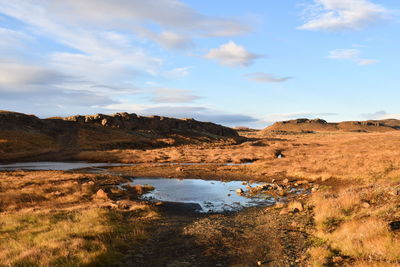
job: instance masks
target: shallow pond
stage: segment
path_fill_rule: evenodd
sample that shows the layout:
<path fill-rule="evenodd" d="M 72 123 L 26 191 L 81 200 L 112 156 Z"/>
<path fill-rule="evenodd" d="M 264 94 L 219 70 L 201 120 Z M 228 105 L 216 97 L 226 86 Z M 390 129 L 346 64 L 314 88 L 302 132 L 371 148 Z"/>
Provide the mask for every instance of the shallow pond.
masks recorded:
<path fill-rule="evenodd" d="M 196 204 L 198 212 L 217 212 L 236 211 L 248 207 L 265 205 L 264 206 L 275 204 L 275 200 L 271 196 L 262 193 L 256 196 L 248 197 L 244 194 L 237 194 L 235 190 L 241 189 L 245 192 L 247 191 L 246 186 L 242 181 L 233 181 L 227 182 L 211 180 L 193 179 L 181 179 L 159 178 L 134 178 L 130 184 L 151 185 L 156 188 L 152 191 L 141 196 L 143 200 L 158 201 Z M 260 184 L 252 184 L 252 186 L 256 186 Z"/>

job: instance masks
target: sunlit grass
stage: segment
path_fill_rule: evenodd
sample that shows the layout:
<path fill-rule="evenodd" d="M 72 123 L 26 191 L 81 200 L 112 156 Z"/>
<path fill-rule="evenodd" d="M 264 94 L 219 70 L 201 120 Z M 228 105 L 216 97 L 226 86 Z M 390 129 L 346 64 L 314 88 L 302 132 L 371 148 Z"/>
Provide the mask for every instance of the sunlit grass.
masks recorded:
<path fill-rule="evenodd" d="M 146 233 L 143 225 L 139 222 L 130 222 L 125 220 L 122 214 L 116 211 L 101 209 L 89 209 L 89 210 L 55 212 L 48 213 L 32 212 L 19 214 L 1 215 L 0 234 L 0 262 L 5 265 L 20 266 L 67 266 L 88 265 L 92 264 L 106 266 L 116 261 L 123 256 L 121 251 L 129 246 L 133 249 L 138 242 L 146 238 Z"/>

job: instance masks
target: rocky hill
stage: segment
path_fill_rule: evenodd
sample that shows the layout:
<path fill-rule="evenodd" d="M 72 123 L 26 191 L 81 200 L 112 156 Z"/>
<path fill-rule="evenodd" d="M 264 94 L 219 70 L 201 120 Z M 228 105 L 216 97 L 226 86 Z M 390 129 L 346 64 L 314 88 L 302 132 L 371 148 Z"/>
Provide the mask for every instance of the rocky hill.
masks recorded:
<path fill-rule="evenodd" d="M 240 138 L 236 131 L 230 128 L 207 122 L 200 122 L 193 119 L 176 119 L 157 116 L 147 117 L 139 116 L 135 114 L 119 113 L 112 115 L 99 114 L 82 116 L 80 115 L 63 118 L 57 118 L 41 119 L 36 116 L 7 111 L 0 111 L 0 160 L 33 159 L 49 159 L 68 158 L 81 151 L 96 150 L 139 148 L 143 149 L 184 144 L 188 143 L 211 142 L 218 140 L 236 140 Z"/>
<path fill-rule="evenodd" d="M 354 132 L 380 132 L 393 131 L 400 130 L 400 120 L 391 119 L 385 120 L 352 121 L 348 121 L 336 123 L 330 123 L 324 120 L 320 119 L 295 119 L 297 120 L 292 120 L 277 122 L 261 131 L 262 133 L 283 132 L 326 132 L 331 131 Z"/>

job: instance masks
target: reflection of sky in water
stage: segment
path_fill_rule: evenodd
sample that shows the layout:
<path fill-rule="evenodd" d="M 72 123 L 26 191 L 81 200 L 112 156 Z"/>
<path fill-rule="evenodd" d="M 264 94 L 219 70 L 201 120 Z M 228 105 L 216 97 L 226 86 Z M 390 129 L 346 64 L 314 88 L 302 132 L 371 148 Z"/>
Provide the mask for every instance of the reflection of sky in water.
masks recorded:
<path fill-rule="evenodd" d="M 154 186 L 155 190 L 143 195 L 143 199 L 152 199 L 161 201 L 165 201 L 187 203 L 196 203 L 200 205 L 204 212 L 217 212 L 238 210 L 244 207 L 272 204 L 274 200 L 265 194 L 256 197 L 250 198 L 236 194 L 236 190 L 240 188 L 246 191 L 246 185 L 242 185 L 242 181 L 223 182 L 219 181 L 195 179 L 179 179 L 157 178 L 138 178 L 132 180 L 132 184 L 146 184 Z M 251 186 L 255 186 L 258 184 L 254 184 Z"/>
<path fill-rule="evenodd" d="M 98 163 L 76 162 L 19 162 L 21 163 L 4 164 L 0 164 L 0 170 L 8 171 L 17 170 L 59 170 L 64 171 L 76 169 L 96 167 L 117 166 L 126 165 L 119 163 Z"/>

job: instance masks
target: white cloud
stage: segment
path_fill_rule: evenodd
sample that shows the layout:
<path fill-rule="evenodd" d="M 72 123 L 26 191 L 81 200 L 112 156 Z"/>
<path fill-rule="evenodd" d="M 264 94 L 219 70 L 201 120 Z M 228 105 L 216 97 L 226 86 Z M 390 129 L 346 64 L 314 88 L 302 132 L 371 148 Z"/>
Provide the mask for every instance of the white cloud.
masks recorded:
<path fill-rule="evenodd" d="M 191 92 L 187 90 L 170 88 L 158 88 L 154 90 L 154 95 L 151 99 L 152 102 L 157 103 L 189 103 L 201 98 L 201 97 L 191 94 Z"/>
<path fill-rule="evenodd" d="M 361 65 L 369 65 L 379 63 L 379 60 L 371 59 L 359 59 L 358 64 Z"/>
<path fill-rule="evenodd" d="M 255 72 L 257 73 L 252 73 L 246 74 L 246 77 L 250 80 L 263 83 L 279 83 L 288 81 L 289 80 L 293 78 L 291 77 L 277 77 L 271 74 L 260 72 Z"/>
<path fill-rule="evenodd" d="M 385 18 L 389 11 L 382 6 L 367 0 L 314 0 L 315 4 L 310 6 L 305 10 L 306 16 L 306 23 L 297 28 L 304 30 L 325 30 L 329 31 L 346 30 L 352 30 L 359 29 L 371 23 Z"/>
<path fill-rule="evenodd" d="M 360 116 L 367 119 L 373 120 L 377 120 L 394 119 L 399 119 L 400 121 L 400 114 L 398 113 L 387 113 L 386 111 L 382 110 L 372 113 L 361 114 Z"/>
<path fill-rule="evenodd" d="M 0 27 L 0 49 L 8 50 L 13 49 L 17 47 L 25 46 L 24 45 L 27 41 L 31 41 L 35 38 L 21 31 L 18 31 Z"/>
<path fill-rule="evenodd" d="M 328 58 L 332 59 L 341 60 L 349 60 L 354 62 L 358 64 L 358 65 L 362 65 L 364 66 L 374 64 L 380 62 L 378 61 L 379 60 L 362 58 L 361 55 L 361 51 L 357 49 L 338 49 L 330 51 L 329 52 Z"/>
<path fill-rule="evenodd" d="M 153 41 L 157 43 L 161 46 L 167 49 L 172 50 L 185 50 L 194 47 L 195 45 L 190 35 L 186 34 L 179 34 L 175 32 L 169 31 L 164 31 L 160 33 L 157 33 L 146 28 L 137 26 L 138 27 L 134 27 L 136 33 L 142 37 Z"/>
<path fill-rule="evenodd" d="M 193 41 L 186 36 L 182 35 L 169 31 L 165 31 L 161 33 L 160 33 L 156 39 L 160 44 L 167 48 L 172 49 L 186 49 L 191 47 L 195 45 L 194 44 Z"/>
<path fill-rule="evenodd" d="M 11 90 L 15 92 L 16 91 L 30 91 L 39 86 L 44 86 L 60 84 L 60 83 L 73 82 L 74 78 L 64 75 L 56 71 L 33 65 L 29 65 L 12 62 L 0 62 L 0 90 L 7 91 Z"/>
<path fill-rule="evenodd" d="M 205 56 L 205 58 L 215 60 L 219 63 L 223 65 L 232 66 L 247 66 L 252 64 L 254 60 L 263 57 L 262 55 L 255 54 L 247 51 L 245 47 L 238 45 L 233 41 L 229 41 L 229 42 L 220 46 L 221 47 L 211 49 Z"/>
<path fill-rule="evenodd" d="M 154 0 L 150 1 L 136 0 L 92 0 L 78 1 L 72 0 L 54 1 L 46 0 L 46 9 L 67 19 L 74 19 L 78 25 L 82 21 L 89 23 L 105 25 L 111 25 L 120 27 L 131 28 L 132 24 L 153 22 L 159 25 L 163 28 L 199 32 L 205 34 L 216 36 L 228 36 L 246 33 L 250 30 L 247 26 L 235 20 L 217 17 L 208 16 L 201 14 L 183 2 L 178 0 Z"/>
<path fill-rule="evenodd" d="M 182 78 L 187 76 L 190 74 L 190 70 L 193 68 L 190 66 L 186 67 L 181 67 L 172 69 L 165 72 L 164 73 L 164 77 L 169 78 Z"/>
<path fill-rule="evenodd" d="M 71 108 L 75 109 L 84 107 L 89 110 L 92 106 L 109 105 L 116 102 L 107 95 L 97 91 L 85 90 L 80 81 L 75 77 L 67 76 L 54 70 L 38 66 L 12 62 L 0 62 L 0 106 L 4 109 L 15 110 L 17 106 L 18 111 L 23 112 L 32 113 L 31 107 L 36 107 L 40 109 L 40 114 L 54 115 L 68 112 Z M 70 89 L 75 86 L 80 86 L 79 90 Z"/>

